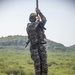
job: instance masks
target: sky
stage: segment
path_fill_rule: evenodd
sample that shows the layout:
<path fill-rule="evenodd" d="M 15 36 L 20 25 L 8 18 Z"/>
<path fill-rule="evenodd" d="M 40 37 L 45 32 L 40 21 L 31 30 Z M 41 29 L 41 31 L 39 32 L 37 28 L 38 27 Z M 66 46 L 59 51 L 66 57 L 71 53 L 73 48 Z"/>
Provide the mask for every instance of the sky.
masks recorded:
<path fill-rule="evenodd" d="M 39 7 L 41 11 L 45 16 L 47 20 L 47 22 L 45 26 L 47 30 L 45 32 L 47 39 L 48 39 L 55 42 L 61 43 L 66 46 L 70 46 L 75 44 L 75 0 L 39 0 Z M 29 23 L 29 17 L 30 13 L 35 12 L 36 4 L 36 0 L 0 0 L 0 37 L 3 37 L 1 36 L 5 37 L 11 35 L 20 35 L 27 36 L 26 27 L 27 27 L 27 23 Z"/>

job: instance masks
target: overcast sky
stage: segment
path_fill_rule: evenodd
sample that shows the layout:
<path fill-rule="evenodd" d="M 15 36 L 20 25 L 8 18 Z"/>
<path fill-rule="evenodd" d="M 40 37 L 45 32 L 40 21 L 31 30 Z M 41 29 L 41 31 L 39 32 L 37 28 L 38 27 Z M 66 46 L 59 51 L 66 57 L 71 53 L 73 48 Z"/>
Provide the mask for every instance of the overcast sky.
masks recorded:
<path fill-rule="evenodd" d="M 64 44 L 65 46 L 69 46 L 75 44 L 75 0 L 39 0 L 39 7 L 41 11 L 45 16 L 47 18 L 47 22 L 45 26 L 48 29 L 45 32 L 46 35 L 48 39 L 49 39 L 56 42 Z M 26 30 L 27 23 L 29 22 L 29 17 L 30 13 L 35 12 L 36 0 L 0 0 L 0 37 L 5 36 L 3 37 L 10 35 L 25 35 L 23 36 L 27 35 Z"/>

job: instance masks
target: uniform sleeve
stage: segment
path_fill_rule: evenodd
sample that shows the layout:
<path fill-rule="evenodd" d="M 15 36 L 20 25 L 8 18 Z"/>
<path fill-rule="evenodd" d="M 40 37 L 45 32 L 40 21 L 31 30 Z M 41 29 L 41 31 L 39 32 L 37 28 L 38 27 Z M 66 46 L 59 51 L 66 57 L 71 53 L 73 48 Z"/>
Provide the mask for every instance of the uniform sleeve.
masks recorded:
<path fill-rule="evenodd" d="M 41 18 L 41 22 L 42 22 L 44 26 L 46 22 L 47 21 L 45 16 L 40 12 L 39 14 Z"/>

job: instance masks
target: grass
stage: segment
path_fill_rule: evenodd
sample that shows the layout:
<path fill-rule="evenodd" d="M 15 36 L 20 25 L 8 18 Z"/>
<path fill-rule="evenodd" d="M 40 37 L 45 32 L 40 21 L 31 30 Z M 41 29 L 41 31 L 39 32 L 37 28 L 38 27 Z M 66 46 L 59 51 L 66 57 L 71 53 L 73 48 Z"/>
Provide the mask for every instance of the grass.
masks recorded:
<path fill-rule="evenodd" d="M 16 47 L 0 47 L 0 75 L 35 75 L 34 72 L 35 74 L 34 69 L 34 67 L 32 59 L 31 59 L 29 50 L 24 48 L 25 47 L 20 47 L 16 46 L 18 47 L 14 46 Z M 48 75 L 75 75 L 75 52 L 52 52 L 48 50 L 47 53 L 48 58 L 47 56 L 48 65 Z"/>

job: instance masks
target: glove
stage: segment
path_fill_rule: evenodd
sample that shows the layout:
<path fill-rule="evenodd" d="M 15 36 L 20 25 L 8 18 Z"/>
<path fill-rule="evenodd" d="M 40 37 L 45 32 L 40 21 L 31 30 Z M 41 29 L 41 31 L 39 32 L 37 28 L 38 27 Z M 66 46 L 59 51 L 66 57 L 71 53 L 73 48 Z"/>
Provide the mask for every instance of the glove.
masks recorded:
<path fill-rule="evenodd" d="M 40 9 L 38 8 L 36 8 L 36 13 L 40 13 Z"/>

